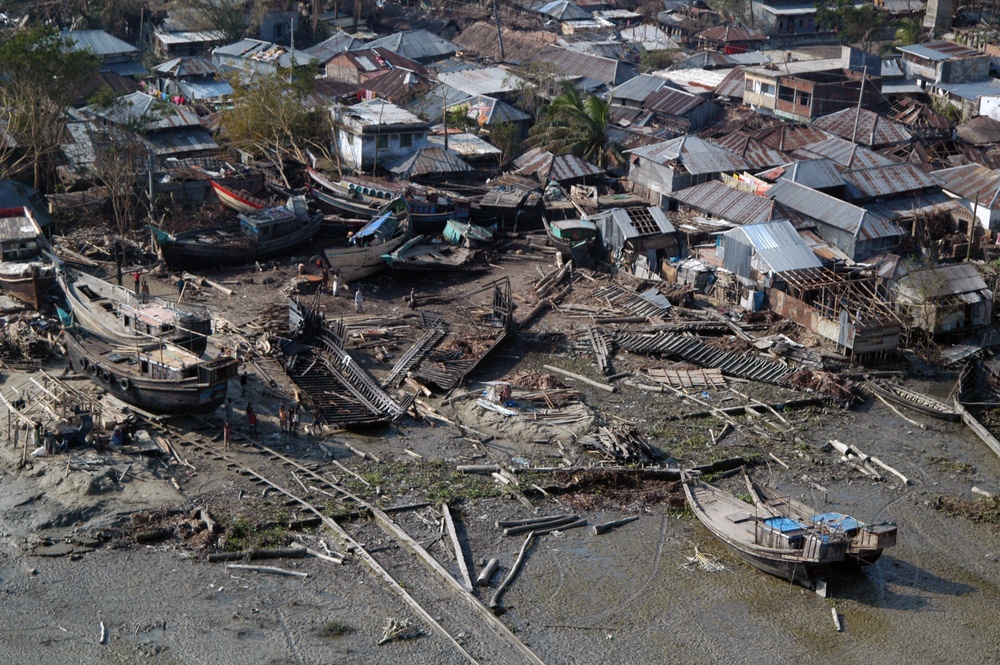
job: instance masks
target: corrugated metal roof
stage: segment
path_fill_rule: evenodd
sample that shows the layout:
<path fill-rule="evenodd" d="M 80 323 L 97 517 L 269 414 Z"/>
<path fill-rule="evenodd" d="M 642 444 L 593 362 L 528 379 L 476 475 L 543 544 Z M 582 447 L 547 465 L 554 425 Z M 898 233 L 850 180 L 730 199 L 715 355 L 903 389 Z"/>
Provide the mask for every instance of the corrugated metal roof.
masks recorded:
<path fill-rule="evenodd" d="M 978 201 L 978 205 L 993 209 L 1000 208 L 1000 171 L 989 169 L 979 164 L 968 164 L 961 166 L 940 170 L 930 173 L 941 181 L 943 189 L 970 202 Z"/>
<path fill-rule="evenodd" d="M 823 158 L 824 159 L 802 160 L 782 165 L 759 174 L 760 178 L 776 182 L 783 179 L 798 183 L 814 189 L 825 189 L 842 186 L 846 184 L 839 171 L 831 160 Z"/>
<path fill-rule="evenodd" d="M 212 138 L 208 130 L 203 127 L 186 127 L 163 131 L 149 132 L 143 138 L 157 156 L 163 156 L 191 152 L 213 150 L 218 149 L 218 145 Z"/>
<path fill-rule="evenodd" d="M 416 73 L 407 70 L 398 69 L 388 71 L 364 81 L 359 87 L 373 93 L 377 96 L 392 101 L 403 95 L 408 95 L 414 92 L 420 92 L 430 87 L 430 80 Z"/>
<path fill-rule="evenodd" d="M 819 142 L 833 137 L 833 135 L 827 132 L 809 125 L 784 123 L 749 132 L 749 136 L 753 139 L 775 149 L 785 152 L 789 152 L 801 147 Z"/>
<path fill-rule="evenodd" d="M 208 44 L 220 42 L 226 38 L 222 31 L 190 31 L 186 30 L 178 31 L 167 31 L 155 30 L 154 35 L 163 45 L 192 44 Z"/>
<path fill-rule="evenodd" d="M 468 158 L 495 155 L 500 155 L 502 151 L 486 141 L 473 134 L 466 132 L 448 133 L 448 148 L 462 157 Z M 428 144 L 435 147 L 444 148 L 444 135 L 438 133 L 428 135 Z"/>
<path fill-rule="evenodd" d="M 214 99 L 228 96 L 232 94 L 233 90 L 230 84 L 224 80 L 200 79 L 196 80 L 186 80 L 178 82 L 178 86 L 187 98 L 194 100 Z"/>
<path fill-rule="evenodd" d="M 556 155 L 541 148 L 533 148 L 513 162 L 518 168 L 517 172 L 522 175 L 535 175 L 540 181 L 551 180 L 560 182 L 602 174 L 606 171 L 572 154 Z"/>
<path fill-rule="evenodd" d="M 698 33 L 697 37 L 704 40 L 727 44 L 757 41 L 761 41 L 765 38 L 764 34 L 760 31 L 740 25 L 721 25 L 710 28 Z"/>
<path fill-rule="evenodd" d="M 844 180 L 848 183 L 848 190 L 854 200 L 882 198 L 939 187 L 940 182 L 916 164 L 905 162 L 890 165 L 845 171 L 842 175 Z"/>
<path fill-rule="evenodd" d="M 667 85 L 667 83 L 664 79 L 646 74 L 641 74 L 614 88 L 612 95 L 612 100 L 622 100 L 640 102 L 640 103 L 647 99 L 650 95 Z"/>
<path fill-rule="evenodd" d="M 615 41 L 582 41 L 578 42 L 571 42 L 566 45 L 566 48 L 590 54 L 624 61 L 628 61 L 632 59 L 631 51 L 628 45 L 623 42 Z"/>
<path fill-rule="evenodd" d="M 217 55 L 232 57 L 261 64 L 285 68 L 304 65 L 317 62 L 317 57 L 305 51 L 297 49 L 293 50 L 287 47 L 256 39 L 245 39 L 234 43 L 218 47 L 213 50 L 213 61 Z"/>
<path fill-rule="evenodd" d="M 350 50 L 368 48 L 364 42 L 345 32 L 339 30 L 321 42 L 303 50 L 306 53 L 316 57 L 320 64 L 324 64 L 337 54 Z"/>
<path fill-rule="evenodd" d="M 702 51 L 676 63 L 673 67 L 678 70 L 692 68 L 698 69 L 711 68 L 730 67 L 736 62 L 725 54 L 717 51 Z"/>
<path fill-rule="evenodd" d="M 104 118 L 115 124 L 123 124 L 136 120 L 143 120 L 147 123 L 143 127 L 148 131 L 181 127 L 201 127 L 201 122 L 197 115 L 181 107 L 168 104 L 164 106 L 154 97 L 140 91 L 119 98 L 111 108 L 106 109 L 93 106 L 85 107 L 84 111 L 94 116 Z"/>
<path fill-rule="evenodd" d="M 907 221 L 922 216 L 928 217 L 949 214 L 963 209 L 962 204 L 942 191 L 929 191 L 916 196 L 900 196 L 875 203 L 866 203 L 865 208 L 879 215 L 903 224 Z"/>
<path fill-rule="evenodd" d="M 706 174 L 745 170 L 750 168 L 744 159 L 727 150 L 696 136 L 687 135 L 661 143 L 634 149 L 630 153 L 662 165 L 678 163 L 690 174 Z"/>
<path fill-rule="evenodd" d="M 740 225 L 765 221 L 771 219 L 774 202 L 770 199 L 730 187 L 719 181 L 709 181 L 673 193 L 671 197 L 680 203 L 694 208 L 715 217 Z"/>
<path fill-rule="evenodd" d="M 978 116 L 957 126 L 957 134 L 959 138 L 967 143 L 974 145 L 987 145 L 1000 142 L 1000 121 L 994 119 L 987 116 Z"/>
<path fill-rule="evenodd" d="M 591 12 L 585 10 L 576 5 L 571 3 L 566 0 L 555 0 L 537 8 L 538 12 L 546 15 L 561 21 L 569 20 L 588 19 L 593 18 Z"/>
<path fill-rule="evenodd" d="M 72 42 L 72 50 L 88 50 L 99 56 L 105 57 L 116 55 L 138 55 L 138 48 L 102 30 L 72 30 L 61 33 Z"/>
<path fill-rule="evenodd" d="M 646 145 L 653 145 L 681 135 L 687 134 L 690 128 L 689 123 L 682 119 L 679 126 L 674 128 L 657 128 L 648 132 L 635 129 L 614 126 L 608 127 L 607 132 L 609 139 L 621 146 L 622 150 L 628 151 Z"/>
<path fill-rule="evenodd" d="M 939 61 L 985 55 L 982 51 L 947 40 L 940 40 L 927 43 L 904 46 L 897 46 L 898 51 L 928 60 Z"/>
<path fill-rule="evenodd" d="M 596 213 L 582 216 L 584 220 L 592 221 L 600 230 L 601 238 L 606 247 L 616 248 L 622 246 L 629 240 L 653 236 L 671 234 L 676 232 L 665 212 L 660 208 L 651 206 L 632 208 L 614 208 Z"/>
<path fill-rule="evenodd" d="M 172 76 L 176 78 L 189 77 L 206 77 L 213 76 L 218 73 L 218 68 L 212 63 L 204 58 L 194 57 L 184 57 L 170 60 L 159 65 L 154 68 L 155 73 Z"/>
<path fill-rule="evenodd" d="M 744 237 L 760 258 L 775 272 L 822 267 L 822 263 L 796 231 L 788 220 L 775 220 L 746 225 L 729 231 L 723 235 L 731 237 Z M 727 260 L 730 254 L 727 246 L 726 254 Z"/>
<path fill-rule="evenodd" d="M 425 126 L 425 122 L 408 111 L 385 100 L 377 99 L 349 106 L 340 110 L 343 119 L 351 121 L 358 128 L 368 128 L 382 126 L 404 125 Z"/>
<path fill-rule="evenodd" d="M 897 292 L 908 299 L 916 299 L 920 300 L 974 292 L 988 289 L 987 285 L 973 264 L 961 263 L 914 271 L 900 278 L 896 286 Z"/>
<path fill-rule="evenodd" d="M 808 217 L 843 230 L 862 240 L 900 236 L 905 235 L 902 230 L 889 220 L 857 206 L 791 181 L 781 180 L 768 190 L 767 196 Z"/>
<path fill-rule="evenodd" d="M 718 145 L 742 157 L 749 165 L 751 169 L 761 169 L 771 167 L 788 162 L 788 155 L 765 144 L 749 135 L 742 132 L 734 132 L 723 137 L 712 140 Z"/>
<path fill-rule="evenodd" d="M 474 171 L 475 169 L 460 158 L 458 154 L 451 150 L 446 150 L 442 147 L 420 149 L 411 155 L 405 156 L 386 165 L 386 169 L 401 178 L 407 179 L 423 175 L 448 174 Z"/>
<path fill-rule="evenodd" d="M 446 73 L 439 73 L 437 78 L 441 82 L 463 92 L 473 95 L 488 95 L 507 92 L 517 89 L 523 82 L 518 76 L 503 67 L 496 66 Z"/>
<path fill-rule="evenodd" d="M 898 79 L 894 80 L 883 80 L 882 85 L 882 94 L 886 96 L 893 95 L 910 95 L 923 94 L 925 91 L 913 79 Z"/>
<path fill-rule="evenodd" d="M 848 140 L 855 139 L 858 143 L 871 147 L 885 147 L 909 142 L 913 137 L 906 128 L 873 111 L 865 109 L 848 108 L 813 120 L 812 125 Z"/>
<path fill-rule="evenodd" d="M 706 101 L 703 97 L 669 87 L 665 87 L 649 95 L 642 104 L 643 108 L 672 115 L 682 116 Z"/>
<path fill-rule="evenodd" d="M 465 102 L 469 107 L 467 117 L 478 122 L 482 116 L 486 117 L 482 125 L 487 126 L 502 122 L 520 122 L 531 120 L 532 116 L 507 103 L 489 96 L 479 96 L 470 99 Z"/>
<path fill-rule="evenodd" d="M 432 61 L 453 55 L 461 49 L 455 44 L 423 29 L 399 32 L 376 40 L 368 44 L 367 48 L 381 47 L 417 61 Z"/>
<path fill-rule="evenodd" d="M 128 62 L 123 62 L 107 63 L 101 66 L 100 70 L 103 73 L 111 72 L 121 76 L 146 76 L 149 72 L 141 62 L 130 61 Z"/>
<path fill-rule="evenodd" d="M 985 81 L 953 84 L 935 84 L 935 87 L 945 91 L 950 94 L 965 100 L 975 101 L 982 97 L 1000 96 L 1000 80 L 991 78 Z"/>
<path fill-rule="evenodd" d="M 901 61 L 897 58 L 888 58 L 882 60 L 882 65 L 880 69 L 882 78 L 902 78 L 905 74 Z"/>
<path fill-rule="evenodd" d="M 654 25 L 639 25 L 622 29 L 618 34 L 623 41 L 641 44 L 647 51 L 668 49 L 674 47 L 674 43 L 670 36 L 663 30 Z"/>
<path fill-rule="evenodd" d="M 726 76 L 716 87 L 714 92 L 717 96 L 738 99 L 743 99 L 745 88 L 745 72 L 740 68 L 733 68 Z"/>
<path fill-rule="evenodd" d="M 792 155 L 801 159 L 815 159 L 821 157 L 829 158 L 840 166 L 846 168 L 865 168 L 873 166 L 880 166 L 897 163 L 897 161 L 840 137 L 833 137 L 826 140 L 811 144 L 792 151 Z"/>
<path fill-rule="evenodd" d="M 750 51 L 743 53 L 732 53 L 727 56 L 735 63 L 742 66 L 757 66 L 766 64 L 772 62 L 772 57 L 761 51 Z"/>
<path fill-rule="evenodd" d="M 631 65 L 612 59 L 570 50 L 549 44 L 536 56 L 536 60 L 547 62 L 553 65 L 559 73 L 564 75 L 591 78 L 612 86 L 621 84 L 639 74 Z"/>

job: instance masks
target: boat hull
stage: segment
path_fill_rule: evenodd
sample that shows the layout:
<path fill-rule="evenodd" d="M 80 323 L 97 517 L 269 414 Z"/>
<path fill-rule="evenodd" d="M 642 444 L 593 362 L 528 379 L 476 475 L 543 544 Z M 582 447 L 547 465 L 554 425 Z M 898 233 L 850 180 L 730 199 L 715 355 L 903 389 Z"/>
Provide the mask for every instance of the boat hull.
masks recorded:
<path fill-rule="evenodd" d="M 184 233 L 172 238 L 162 234 L 157 236 L 157 242 L 164 259 L 170 269 L 202 268 L 221 266 L 237 266 L 278 257 L 283 255 L 316 236 L 321 226 L 322 217 L 318 215 L 312 218 L 300 229 L 286 236 L 270 241 L 250 245 L 236 242 L 208 243 L 200 242 Z"/>
<path fill-rule="evenodd" d="M 221 204 L 238 212 L 252 212 L 264 208 L 265 204 L 240 193 L 231 190 L 214 181 L 209 181 Z"/>
<path fill-rule="evenodd" d="M 65 338 L 71 367 L 77 372 L 87 376 L 90 380 L 125 402 L 147 411 L 159 414 L 182 413 L 208 413 L 213 411 L 225 401 L 228 388 L 228 380 L 211 383 L 201 383 L 195 378 L 178 381 L 149 379 L 144 377 L 126 376 L 112 363 L 97 355 L 88 352 L 84 342 L 74 333 L 67 331 Z"/>
<path fill-rule="evenodd" d="M 382 257 L 393 252 L 405 243 L 407 239 L 406 234 L 400 234 L 391 238 L 387 242 L 376 245 L 364 247 L 349 247 L 326 249 L 325 254 L 329 263 L 332 268 L 339 270 L 342 279 L 348 282 L 370 276 L 387 267 L 387 263 Z"/>
<path fill-rule="evenodd" d="M 378 208 L 367 204 L 362 201 L 353 201 L 324 192 L 316 188 L 309 190 L 321 211 L 330 214 L 335 214 L 367 220 L 378 213 Z"/>
<path fill-rule="evenodd" d="M 910 409 L 929 416 L 949 421 L 957 421 L 961 419 L 960 414 L 946 404 L 895 386 L 882 384 L 872 381 L 867 384 L 871 391 L 882 398 L 899 406 Z"/>
<path fill-rule="evenodd" d="M 32 306 L 37 310 L 41 309 L 50 288 L 55 278 L 53 274 L 25 277 L 17 277 L 0 275 L 0 289 L 14 297 Z"/>

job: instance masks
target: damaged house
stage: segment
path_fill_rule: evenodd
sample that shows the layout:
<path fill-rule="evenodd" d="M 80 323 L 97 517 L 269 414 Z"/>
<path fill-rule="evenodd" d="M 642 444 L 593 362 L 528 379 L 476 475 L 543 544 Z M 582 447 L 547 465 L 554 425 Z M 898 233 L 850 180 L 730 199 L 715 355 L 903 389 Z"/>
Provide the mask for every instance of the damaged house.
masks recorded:
<path fill-rule="evenodd" d="M 593 222 L 597 227 L 601 244 L 606 257 L 610 256 L 610 262 L 622 265 L 638 276 L 642 277 L 658 273 L 661 262 L 680 255 L 679 242 L 674 228 L 660 207 L 644 207 L 616 208 L 584 216 L 583 219 Z"/>
<path fill-rule="evenodd" d="M 420 150 L 428 147 L 428 123 L 402 108 L 382 100 L 373 100 L 345 107 L 336 105 L 332 110 L 334 121 L 334 149 L 345 163 L 355 170 L 367 169 L 380 162 L 411 155 Z"/>
<path fill-rule="evenodd" d="M 629 151 L 630 165 L 628 177 L 637 195 L 646 197 L 651 203 L 664 205 L 671 194 L 683 189 L 718 178 L 722 173 L 747 170 L 751 167 L 742 158 L 731 152 L 697 136 L 687 135 L 664 142 L 640 147 Z"/>
<path fill-rule="evenodd" d="M 961 263 L 912 271 L 898 280 L 893 290 L 895 308 L 901 319 L 932 336 L 955 332 L 967 333 L 969 329 L 989 325 L 992 314 L 993 294 L 973 264 Z"/>

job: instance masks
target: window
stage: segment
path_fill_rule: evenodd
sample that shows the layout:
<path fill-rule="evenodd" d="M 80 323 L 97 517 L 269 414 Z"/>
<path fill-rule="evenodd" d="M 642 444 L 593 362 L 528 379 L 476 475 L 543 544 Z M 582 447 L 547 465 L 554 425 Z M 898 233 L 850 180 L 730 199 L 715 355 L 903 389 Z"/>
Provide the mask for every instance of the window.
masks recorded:
<path fill-rule="evenodd" d="M 405 133 L 400 135 L 399 144 L 401 148 L 411 148 L 413 136 L 410 134 Z"/>
<path fill-rule="evenodd" d="M 780 86 L 778 90 L 778 96 L 781 101 L 792 102 L 794 98 L 794 89 L 784 86 Z"/>
<path fill-rule="evenodd" d="M 807 93 L 800 93 L 800 94 L 797 100 L 798 104 L 805 106 L 809 106 L 811 99 L 811 95 Z"/>
<path fill-rule="evenodd" d="M 761 94 L 774 97 L 775 93 L 775 85 L 768 83 L 761 83 Z"/>
<path fill-rule="evenodd" d="M 380 135 L 377 139 L 377 149 L 383 149 L 388 148 L 388 135 Z"/>

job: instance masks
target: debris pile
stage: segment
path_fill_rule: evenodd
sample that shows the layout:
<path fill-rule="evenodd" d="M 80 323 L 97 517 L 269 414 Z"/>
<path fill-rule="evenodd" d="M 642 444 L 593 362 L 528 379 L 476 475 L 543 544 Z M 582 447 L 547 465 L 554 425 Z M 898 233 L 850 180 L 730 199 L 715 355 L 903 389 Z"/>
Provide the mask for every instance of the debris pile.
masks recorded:
<path fill-rule="evenodd" d="M 609 460 L 627 463 L 650 463 L 662 457 L 661 453 L 648 443 L 642 433 L 631 423 L 614 423 L 609 425 L 599 426 L 595 432 L 580 439 L 579 443 L 583 446 L 599 453 Z"/>
<path fill-rule="evenodd" d="M 506 378 L 506 382 L 510 384 L 512 387 L 527 390 L 550 390 L 566 388 L 566 385 L 561 382 L 552 374 L 533 371 L 523 371 L 517 372 Z"/>
<path fill-rule="evenodd" d="M 863 399 L 862 394 L 858 386 L 846 378 L 830 372 L 814 370 L 803 370 L 791 374 L 785 377 L 785 382 L 792 387 L 819 393 L 840 404 L 846 406 Z"/>
<path fill-rule="evenodd" d="M 0 318 L 0 358 L 13 361 L 40 360 L 47 358 L 51 352 L 54 337 L 50 331 L 55 329 L 54 323 L 33 313 L 29 315 L 19 315 Z"/>

